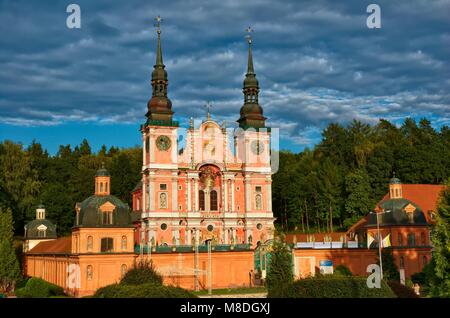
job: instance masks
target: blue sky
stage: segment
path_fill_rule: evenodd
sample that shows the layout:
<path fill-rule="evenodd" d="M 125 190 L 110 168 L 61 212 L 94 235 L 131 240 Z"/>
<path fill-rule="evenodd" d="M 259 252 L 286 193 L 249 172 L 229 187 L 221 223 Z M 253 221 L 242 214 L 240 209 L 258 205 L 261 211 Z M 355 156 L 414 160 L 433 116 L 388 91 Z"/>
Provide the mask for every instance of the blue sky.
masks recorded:
<path fill-rule="evenodd" d="M 164 60 L 169 77 L 169 92 L 176 118 L 186 125 L 188 117 L 201 118 L 205 113 L 203 105 L 210 100 L 213 104 L 213 117 L 221 121 L 236 122 L 243 101 L 242 86 L 246 65 L 245 28 L 250 25 L 254 28 L 253 45 L 255 69 L 261 88 L 260 101 L 270 126 L 280 128 L 281 147 L 297 151 L 320 141 L 320 132 L 330 122 L 346 123 L 355 118 L 373 124 L 383 117 L 399 124 L 407 117 L 428 118 L 436 129 L 450 124 L 450 0 L 422 0 L 376 1 L 381 7 L 382 29 L 368 29 L 366 25 L 366 6 L 375 1 L 298 1 L 273 1 L 265 0 L 243 1 L 188 1 L 105 1 L 48 1 L 0 0 L 0 140 L 9 139 L 27 144 L 36 139 L 53 154 L 60 144 L 79 144 L 83 138 L 89 139 L 95 151 L 102 145 L 126 147 L 140 144 L 139 125 L 145 121 L 146 104 L 151 95 L 150 76 L 155 59 L 156 35 L 153 18 L 158 15 L 163 16 L 162 37 Z M 81 6 L 82 28 L 77 30 L 66 28 L 66 6 L 75 2 Z"/>

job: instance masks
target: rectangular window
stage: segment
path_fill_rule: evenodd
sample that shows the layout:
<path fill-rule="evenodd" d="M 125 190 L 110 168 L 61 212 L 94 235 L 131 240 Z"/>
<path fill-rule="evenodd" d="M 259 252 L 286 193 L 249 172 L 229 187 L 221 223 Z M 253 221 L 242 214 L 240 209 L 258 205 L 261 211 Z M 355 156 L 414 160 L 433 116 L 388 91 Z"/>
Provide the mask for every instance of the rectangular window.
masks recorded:
<path fill-rule="evenodd" d="M 113 247 L 113 238 L 102 238 L 101 241 L 101 252 L 113 252 L 114 248 Z"/>
<path fill-rule="evenodd" d="M 102 224 L 107 225 L 111 225 L 113 224 L 112 219 L 112 211 L 108 211 L 110 212 L 102 212 Z"/>
<path fill-rule="evenodd" d="M 160 184 L 160 190 L 167 190 L 167 184 Z"/>
<path fill-rule="evenodd" d="M 411 246 L 416 246 L 415 234 L 413 233 L 409 233 L 407 237 L 408 237 L 408 245 Z"/>
<path fill-rule="evenodd" d="M 260 186 L 256 186 L 255 189 L 255 191 L 260 193 L 262 191 L 262 187 Z"/>

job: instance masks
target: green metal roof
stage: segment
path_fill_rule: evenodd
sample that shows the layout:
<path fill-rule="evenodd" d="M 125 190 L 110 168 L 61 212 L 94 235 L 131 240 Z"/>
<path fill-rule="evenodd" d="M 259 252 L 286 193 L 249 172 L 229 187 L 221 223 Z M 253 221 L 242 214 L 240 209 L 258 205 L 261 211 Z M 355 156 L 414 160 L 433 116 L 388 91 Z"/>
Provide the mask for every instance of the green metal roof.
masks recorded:
<path fill-rule="evenodd" d="M 79 224 L 74 226 L 87 227 L 125 227 L 132 226 L 130 213 L 129 206 L 116 197 L 111 195 L 101 196 L 94 195 L 89 197 L 82 202 L 80 204 Z M 98 209 L 106 202 L 112 203 L 115 207 L 112 219 L 114 224 L 108 225 L 102 224 L 102 212 Z"/>
<path fill-rule="evenodd" d="M 46 219 L 36 219 L 29 222 L 25 225 L 25 239 L 37 239 L 52 238 L 52 239 L 57 237 L 56 230 L 56 226 L 50 221 Z M 47 227 L 45 234 L 45 237 L 39 236 L 38 233 L 38 227 L 40 226 L 43 225 Z"/>
<path fill-rule="evenodd" d="M 413 202 L 403 198 L 398 199 L 391 199 L 384 201 L 378 206 L 385 211 L 391 211 L 391 212 L 378 215 L 379 219 L 380 226 L 395 225 L 428 225 L 428 224 L 422 211 L 419 206 L 414 203 Z M 372 227 L 377 225 L 376 214 L 370 214 L 366 227 Z M 413 205 L 417 209 L 412 213 L 412 217 L 409 217 L 407 212 L 403 209 L 409 204 Z"/>

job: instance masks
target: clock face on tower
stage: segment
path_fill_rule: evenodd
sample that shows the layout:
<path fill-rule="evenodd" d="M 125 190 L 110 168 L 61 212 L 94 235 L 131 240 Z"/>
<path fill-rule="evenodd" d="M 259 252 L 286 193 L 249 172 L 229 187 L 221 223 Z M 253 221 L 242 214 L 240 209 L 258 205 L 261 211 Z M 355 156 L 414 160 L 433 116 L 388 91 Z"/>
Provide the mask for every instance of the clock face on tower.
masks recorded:
<path fill-rule="evenodd" d="M 264 146 L 263 142 L 262 142 L 258 140 L 253 140 L 251 144 L 251 149 L 254 154 L 257 155 L 261 154 L 264 150 Z"/>
<path fill-rule="evenodd" d="M 162 151 L 167 151 L 171 146 L 171 141 L 168 136 L 162 135 L 157 138 L 156 143 L 157 148 Z"/>

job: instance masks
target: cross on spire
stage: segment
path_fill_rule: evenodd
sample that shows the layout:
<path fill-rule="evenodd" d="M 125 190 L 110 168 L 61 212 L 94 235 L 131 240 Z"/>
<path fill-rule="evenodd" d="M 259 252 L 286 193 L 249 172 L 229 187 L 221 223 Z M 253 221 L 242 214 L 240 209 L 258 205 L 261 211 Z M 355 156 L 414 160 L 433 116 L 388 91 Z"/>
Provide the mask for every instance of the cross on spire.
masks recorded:
<path fill-rule="evenodd" d="M 246 30 L 247 33 L 246 38 L 249 44 L 253 43 L 252 42 L 252 38 L 251 34 L 254 30 L 249 26 Z"/>
<path fill-rule="evenodd" d="M 160 16 L 159 14 L 154 20 L 157 22 L 153 25 L 157 28 L 157 33 L 160 34 L 161 32 L 160 27 L 161 23 L 163 20 Z"/>
<path fill-rule="evenodd" d="M 211 108 L 214 106 L 211 104 L 212 103 L 208 101 L 204 106 L 206 108 L 207 112 L 207 119 L 210 120 L 211 118 L 210 114 L 211 110 Z"/>

